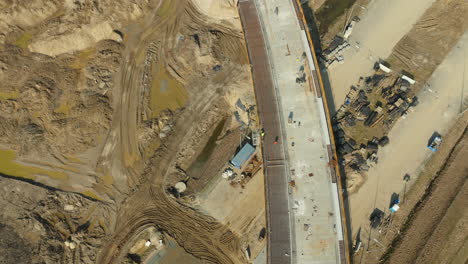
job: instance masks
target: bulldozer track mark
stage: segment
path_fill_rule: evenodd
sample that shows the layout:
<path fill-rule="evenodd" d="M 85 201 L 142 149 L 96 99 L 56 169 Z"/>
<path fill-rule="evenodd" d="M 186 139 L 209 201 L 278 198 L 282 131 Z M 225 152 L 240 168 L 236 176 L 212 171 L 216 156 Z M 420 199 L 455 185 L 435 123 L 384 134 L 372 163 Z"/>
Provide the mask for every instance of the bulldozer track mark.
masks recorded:
<path fill-rule="evenodd" d="M 445 216 L 448 209 L 454 200 L 461 191 L 463 187 L 464 183 L 468 179 L 468 175 L 455 177 L 451 177 L 446 172 L 453 163 L 459 153 L 464 150 L 462 143 L 468 135 L 468 129 L 465 125 L 464 131 L 456 141 L 447 157 L 446 161 L 438 170 L 428 185 L 423 195 L 410 212 L 399 233 L 393 240 L 390 245 L 380 259 L 379 262 L 384 263 L 389 263 L 398 254 L 402 254 L 402 244 L 404 246 L 405 238 L 418 221 L 417 218 L 419 214 L 423 213 L 426 204 L 431 203 L 431 199 L 435 199 L 434 194 L 440 196 L 438 188 L 442 188 L 444 179 L 450 178 L 450 192 L 441 192 L 441 194 L 446 194 L 445 199 L 443 204 L 438 204 L 437 211 L 432 214 L 429 224 L 430 228 L 426 228 L 427 232 L 421 234 L 419 243 L 415 243 L 415 249 L 413 250 L 412 259 L 413 262 L 417 260 L 419 256 L 418 252 L 420 252 L 425 246 L 425 244 L 432 235 L 442 218 Z"/>
<path fill-rule="evenodd" d="M 109 160 L 110 169 L 122 171 L 125 178 L 121 179 L 121 184 L 130 186 L 128 197 L 120 204 L 115 225 L 106 245 L 102 248 L 98 258 L 98 263 L 119 263 L 130 247 L 129 243 L 148 227 L 157 227 L 175 239 L 187 252 L 208 263 L 247 263 L 241 246 L 239 237 L 225 226 L 212 217 L 179 203 L 165 192 L 164 179 L 179 149 L 185 133 L 189 133 L 190 123 L 194 121 L 195 116 L 206 111 L 219 95 L 215 94 L 208 96 L 198 93 L 191 95 L 198 102 L 191 111 L 182 116 L 176 128 L 178 133 L 170 134 L 148 161 L 142 162 L 142 149 L 135 136 L 143 115 L 144 100 L 148 95 L 151 78 L 151 65 L 156 63 L 162 65 L 172 77 L 184 84 L 188 81 L 185 77 L 190 69 L 181 67 L 175 58 L 178 54 L 173 50 L 177 43 L 178 34 L 188 28 L 194 32 L 214 32 L 218 33 L 217 44 L 224 56 L 238 56 L 242 41 L 242 33 L 212 21 L 197 10 L 191 1 L 174 1 L 164 11 L 167 15 L 153 15 L 140 30 L 141 32 L 134 37 L 136 43 L 129 45 L 125 56 L 127 63 L 121 67 L 119 84 L 117 90 L 120 94 L 115 107 L 113 129 L 115 136 L 109 133 L 108 144 L 116 145 L 114 151 L 102 159 Z M 220 86 L 232 80 L 233 74 L 220 73 L 218 82 Z M 236 73 L 240 70 L 227 62 L 223 71 Z M 138 63 L 138 58 L 143 61 Z"/>

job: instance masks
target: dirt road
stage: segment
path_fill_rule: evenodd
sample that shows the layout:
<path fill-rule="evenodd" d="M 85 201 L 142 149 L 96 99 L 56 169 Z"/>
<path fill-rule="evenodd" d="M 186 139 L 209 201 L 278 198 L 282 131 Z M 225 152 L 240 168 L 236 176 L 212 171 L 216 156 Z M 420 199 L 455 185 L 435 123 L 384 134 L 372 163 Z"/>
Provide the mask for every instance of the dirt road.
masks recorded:
<path fill-rule="evenodd" d="M 104 167 L 104 170 L 110 171 L 113 176 L 116 186 L 124 190 L 135 185 L 139 182 L 138 177 L 138 173 L 132 169 L 140 158 L 139 150 L 137 144 L 137 124 L 143 120 L 138 119 L 141 115 L 141 109 L 136 106 L 144 104 L 143 94 L 142 90 L 146 84 L 143 80 L 144 74 L 149 74 L 147 65 L 153 54 L 148 50 L 151 42 L 157 34 L 169 37 L 174 33 L 171 29 L 177 26 L 178 18 L 184 10 L 186 1 L 177 6 L 166 1 L 165 6 L 159 7 L 162 12 L 172 12 L 158 17 L 158 11 L 151 16 L 145 19 L 143 28 L 135 26 L 128 30 L 127 43 L 124 55 L 124 61 L 117 76 L 115 77 L 118 81 L 115 88 L 115 99 L 113 123 L 103 148 L 100 159 L 100 166 Z M 167 50 L 167 46 L 158 46 L 155 51 L 162 52 Z M 153 26 L 158 24 L 158 28 Z M 160 5 L 165 3 L 161 1 Z"/>
<path fill-rule="evenodd" d="M 128 242 L 138 235 L 140 231 L 150 226 L 157 226 L 169 234 L 188 252 L 210 263 L 243 263 L 243 255 L 237 237 L 225 226 L 220 224 L 213 218 L 202 214 L 188 207 L 183 206 L 168 196 L 164 189 L 164 179 L 174 162 L 180 142 L 188 135 L 179 133 L 165 143 L 165 147 L 160 148 L 155 158 L 150 161 L 146 171 L 142 176 L 145 180 L 140 186 L 122 205 L 117 218 L 117 223 L 113 237 L 109 241 L 108 245 L 102 250 L 98 263 L 118 263 L 127 251 L 129 246 Z M 196 120 L 189 113 L 181 117 L 176 127 L 178 131 L 190 132 L 189 126 Z"/>
<path fill-rule="evenodd" d="M 444 138 L 444 143 L 441 147 L 438 152 L 431 156 L 426 165 L 417 178 L 409 190 L 408 188 L 406 193 L 400 192 L 400 210 L 395 214 L 388 214 L 386 220 L 378 230 L 369 228 L 371 226 L 362 226 L 361 233 L 361 237 L 363 244 L 360 251 L 354 255 L 354 261 L 357 263 L 378 263 L 384 254 L 391 256 L 392 251 L 389 247 L 396 247 L 402 239 L 407 239 L 411 237 L 406 238 L 405 230 L 413 223 L 413 218 L 424 203 L 430 201 L 435 188 L 446 188 L 438 183 L 439 179 L 445 177 L 453 177 L 446 174 L 442 173 L 451 164 L 449 160 L 454 154 L 456 149 L 466 147 L 461 144 L 464 134 L 466 139 L 466 131 L 468 123 L 468 114 L 466 113 L 459 118 Z M 448 209 L 445 218 L 451 219 L 449 226 L 440 221 L 440 226 L 453 227 L 460 214 L 452 214 L 453 209 Z M 463 207 L 450 205 L 450 207 L 455 207 L 459 213 L 464 210 Z M 426 215 L 425 221 L 437 221 L 431 216 Z M 434 208 L 434 216 L 440 213 L 438 208 Z M 463 175 L 463 170 L 458 170 L 457 173 Z M 441 257 L 440 261 L 450 259 Z M 448 205 L 442 203 L 439 206 L 443 207 Z M 455 232 L 462 236 L 464 232 Z M 447 247 L 454 250 L 458 247 Z M 445 245 L 450 245 L 446 241 Z M 435 225 L 438 223 L 431 223 Z M 412 243 L 419 243 L 415 241 Z"/>
<path fill-rule="evenodd" d="M 9 199 L 22 189 L 19 182 L 13 192 L 6 192 L 5 204 L 16 202 L 0 215 L 0 220 L 9 221 L 7 233 L 13 230 L 21 236 L 30 237 L 31 231 L 22 227 L 31 226 L 36 230 L 33 248 L 39 262 L 55 262 L 61 255 L 64 262 L 95 263 L 97 252 L 101 250 L 98 263 L 117 263 L 125 257 L 134 237 L 146 226 L 154 226 L 173 237 L 187 251 L 204 261 L 214 263 L 245 263 L 245 255 L 239 237 L 215 219 L 190 208 L 170 195 L 167 190 L 177 181 L 190 179 L 187 190 L 198 191 L 214 175 L 209 175 L 199 181 L 186 170 L 201 151 L 214 127 L 222 120 L 232 118 L 234 103 L 240 96 L 229 99 L 228 91 L 232 89 L 248 95 L 251 87 L 250 72 L 241 32 L 233 23 L 237 18 L 222 20 L 230 13 L 236 13 L 236 6 L 218 6 L 226 12 L 214 18 L 203 15 L 191 1 L 117 1 L 92 4 L 79 1 L 63 3 L 54 1 L 46 5 L 40 0 L 36 0 L 30 5 L 15 0 L 0 4 L 0 28 L 5 29 L 0 36 L 0 79 L 5 87 L 0 87 L 0 139 L 0 176 L 23 179 L 44 189 L 44 199 Z M 217 156 L 219 165 L 226 162 L 237 144 L 230 144 L 232 148 Z M 32 12 L 31 21 L 23 21 L 23 12 Z M 235 131 L 240 125 L 236 123 L 224 129 Z M 55 195 L 60 190 L 77 194 Z M 225 142 L 216 135 L 214 145 Z M 215 165 L 203 174 L 214 174 Z M 60 49 L 49 47 L 61 44 Z M 55 44 L 48 46 L 48 39 Z"/>
<path fill-rule="evenodd" d="M 393 1 L 377 0 L 371 2 L 361 17 L 361 21 L 357 23 L 354 30 L 348 41 L 352 47 L 344 53 L 344 64 L 336 67 L 329 71 L 334 101 L 336 109 L 344 103 L 344 99 L 349 90 L 352 85 L 356 84 L 360 77 L 364 77 L 371 74 L 374 63 L 379 59 L 385 59 L 391 54 L 392 50 L 399 40 L 407 34 L 418 20 L 431 5 L 435 0 L 423 0 L 409 1 L 401 0 Z"/>
<path fill-rule="evenodd" d="M 177 202 L 166 193 L 165 178 L 180 161 L 180 152 L 193 136 L 194 124 L 201 124 L 216 101 L 220 99 L 215 90 L 201 90 L 192 83 L 189 92 L 191 96 L 188 107 L 189 111 L 179 111 L 176 121 L 172 126 L 171 131 L 178 131 L 169 135 L 162 146 L 158 148 L 153 158 L 146 162 L 144 172 L 139 172 L 135 169 L 142 158 L 136 130 L 141 120 L 137 118 L 145 115 L 145 102 L 142 97 L 145 93 L 144 75 L 152 73 L 146 71 L 144 64 L 154 63 L 171 65 L 178 51 L 172 46 L 177 32 L 184 31 L 185 27 L 197 28 L 206 27 L 217 33 L 231 35 L 240 46 L 240 35 L 226 27 L 218 25 L 208 25 L 201 15 L 189 1 L 180 2 L 164 1 L 155 16 L 149 18 L 139 35 L 131 36 L 135 43 L 129 43 L 126 53 L 127 64 L 123 65 L 120 74 L 120 89 L 113 126 L 102 155 L 102 163 L 108 167 L 121 187 L 128 183 L 133 190 L 131 194 L 119 208 L 114 234 L 110 239 L 107 246 L 102 249 L 98 263 L 118 263 L 125 255 L 129 247 L 128 243 L 144 229 L 150 226 L 156 226 L 168 233 L 188 252 L 209 263 L 244 263 L 245 259 L 237 236 L 213 218 L 202 214 Z M 184 73 L 183 69 L 174 70 L 182 81 L 190 81 L 189 76 Z M 235 48 L 236 42 L 220 48 L 222 52 L 229 53 Z M 231 75 L 218 76 L 217 84 L 221 86 L 225 80 L 230 80 Z M 227 71 L 236 72 L 227 63 Z"/>
<path fill-rule="evenodd" d="M 468 155 L 468 129 L 465 129 L 464 134 L 451 154 L 449 159 L 440 173 L 434 182 L 432 182 L 427 193 L 413 210 L 403 228 L 402 233 L 398 239 L 394 241 L 391 247 L 384 256 L 385 263 L 449 263 L 459 254 L 466 261 L 468 256 L 463 251 L 463 247 L 465 242 L 468 237 L 468 230 L 466 226 L 468 218 L 466 200 L 468 196 L 468 165 L 465 160 Z"/>
<path fill-rule="evenodd" d="M 436 130 L 445 136 L 453 125 L 459 114 L 462 90 L 463 75 L 468 76 L 463 71 L 463 64 L 468 62 L 468 58 L 463 55 L 468 49 L 468 34 L 465 34 L 434 73 L 427 83 L 432 91 L 424 90 L 418 94 L 421 103 L 404 119 L 398 120 L 388 135 L 392 143 L 379 150 L 379 163 L 368 171 L 366 181 L 357 192 L 349 196 L 353 231 L 355 235 L 359 227 L 368 222 L 368 217 L 374 208 L 386 209 L 390 198 L 393 192 L 399 193 L 404 189 L 403 175 L 408 174 L 414 178 L 424 169 L 425 164 L 432 154 L 426 147 L 428 140 Z M 465 86 L 465 98 L 467 98 L 468 86 Z M 411 180 L 408 185 L 409 188 L 415 181 Z M 405 155 L 395 155 L 395 153 L 405 153 Z M 373 199 L 368 199 L 371 192 Z"/>

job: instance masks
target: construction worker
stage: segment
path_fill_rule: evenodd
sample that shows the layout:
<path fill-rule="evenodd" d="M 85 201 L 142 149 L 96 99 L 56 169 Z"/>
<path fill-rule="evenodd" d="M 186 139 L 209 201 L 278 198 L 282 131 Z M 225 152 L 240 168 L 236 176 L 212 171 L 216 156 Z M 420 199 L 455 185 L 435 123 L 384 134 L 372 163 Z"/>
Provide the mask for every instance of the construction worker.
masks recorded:
<path fill-rule="evenodd" d="M 263 128 L 262 128 L 260 133 L 262 138 L 265 136 L 265 132 Z"/>

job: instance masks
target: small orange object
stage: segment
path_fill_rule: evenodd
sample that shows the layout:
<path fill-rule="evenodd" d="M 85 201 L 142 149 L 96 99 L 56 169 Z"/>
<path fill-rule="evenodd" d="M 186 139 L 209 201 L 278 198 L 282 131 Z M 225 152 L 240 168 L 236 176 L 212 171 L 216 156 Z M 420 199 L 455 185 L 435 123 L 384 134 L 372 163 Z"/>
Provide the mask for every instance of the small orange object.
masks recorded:
<path fill-rule="evenodd" d="M 276 142 L 275 140 L 274 144 L 278 144 L 277 140 Z"/>

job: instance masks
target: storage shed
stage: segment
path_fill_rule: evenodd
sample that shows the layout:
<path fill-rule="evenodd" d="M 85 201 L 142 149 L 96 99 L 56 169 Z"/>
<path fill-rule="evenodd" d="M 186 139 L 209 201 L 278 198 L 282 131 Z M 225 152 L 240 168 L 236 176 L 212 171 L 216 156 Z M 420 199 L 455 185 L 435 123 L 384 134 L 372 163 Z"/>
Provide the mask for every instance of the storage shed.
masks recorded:
<path fill-rule="evenodd" d="M 255 149 L 251 144 L 247 143 L 246 143 L 234 157 L 230 162 L 233 166 L 240 169 L 244 163 L 248 160 L 255 151 Z"/>

